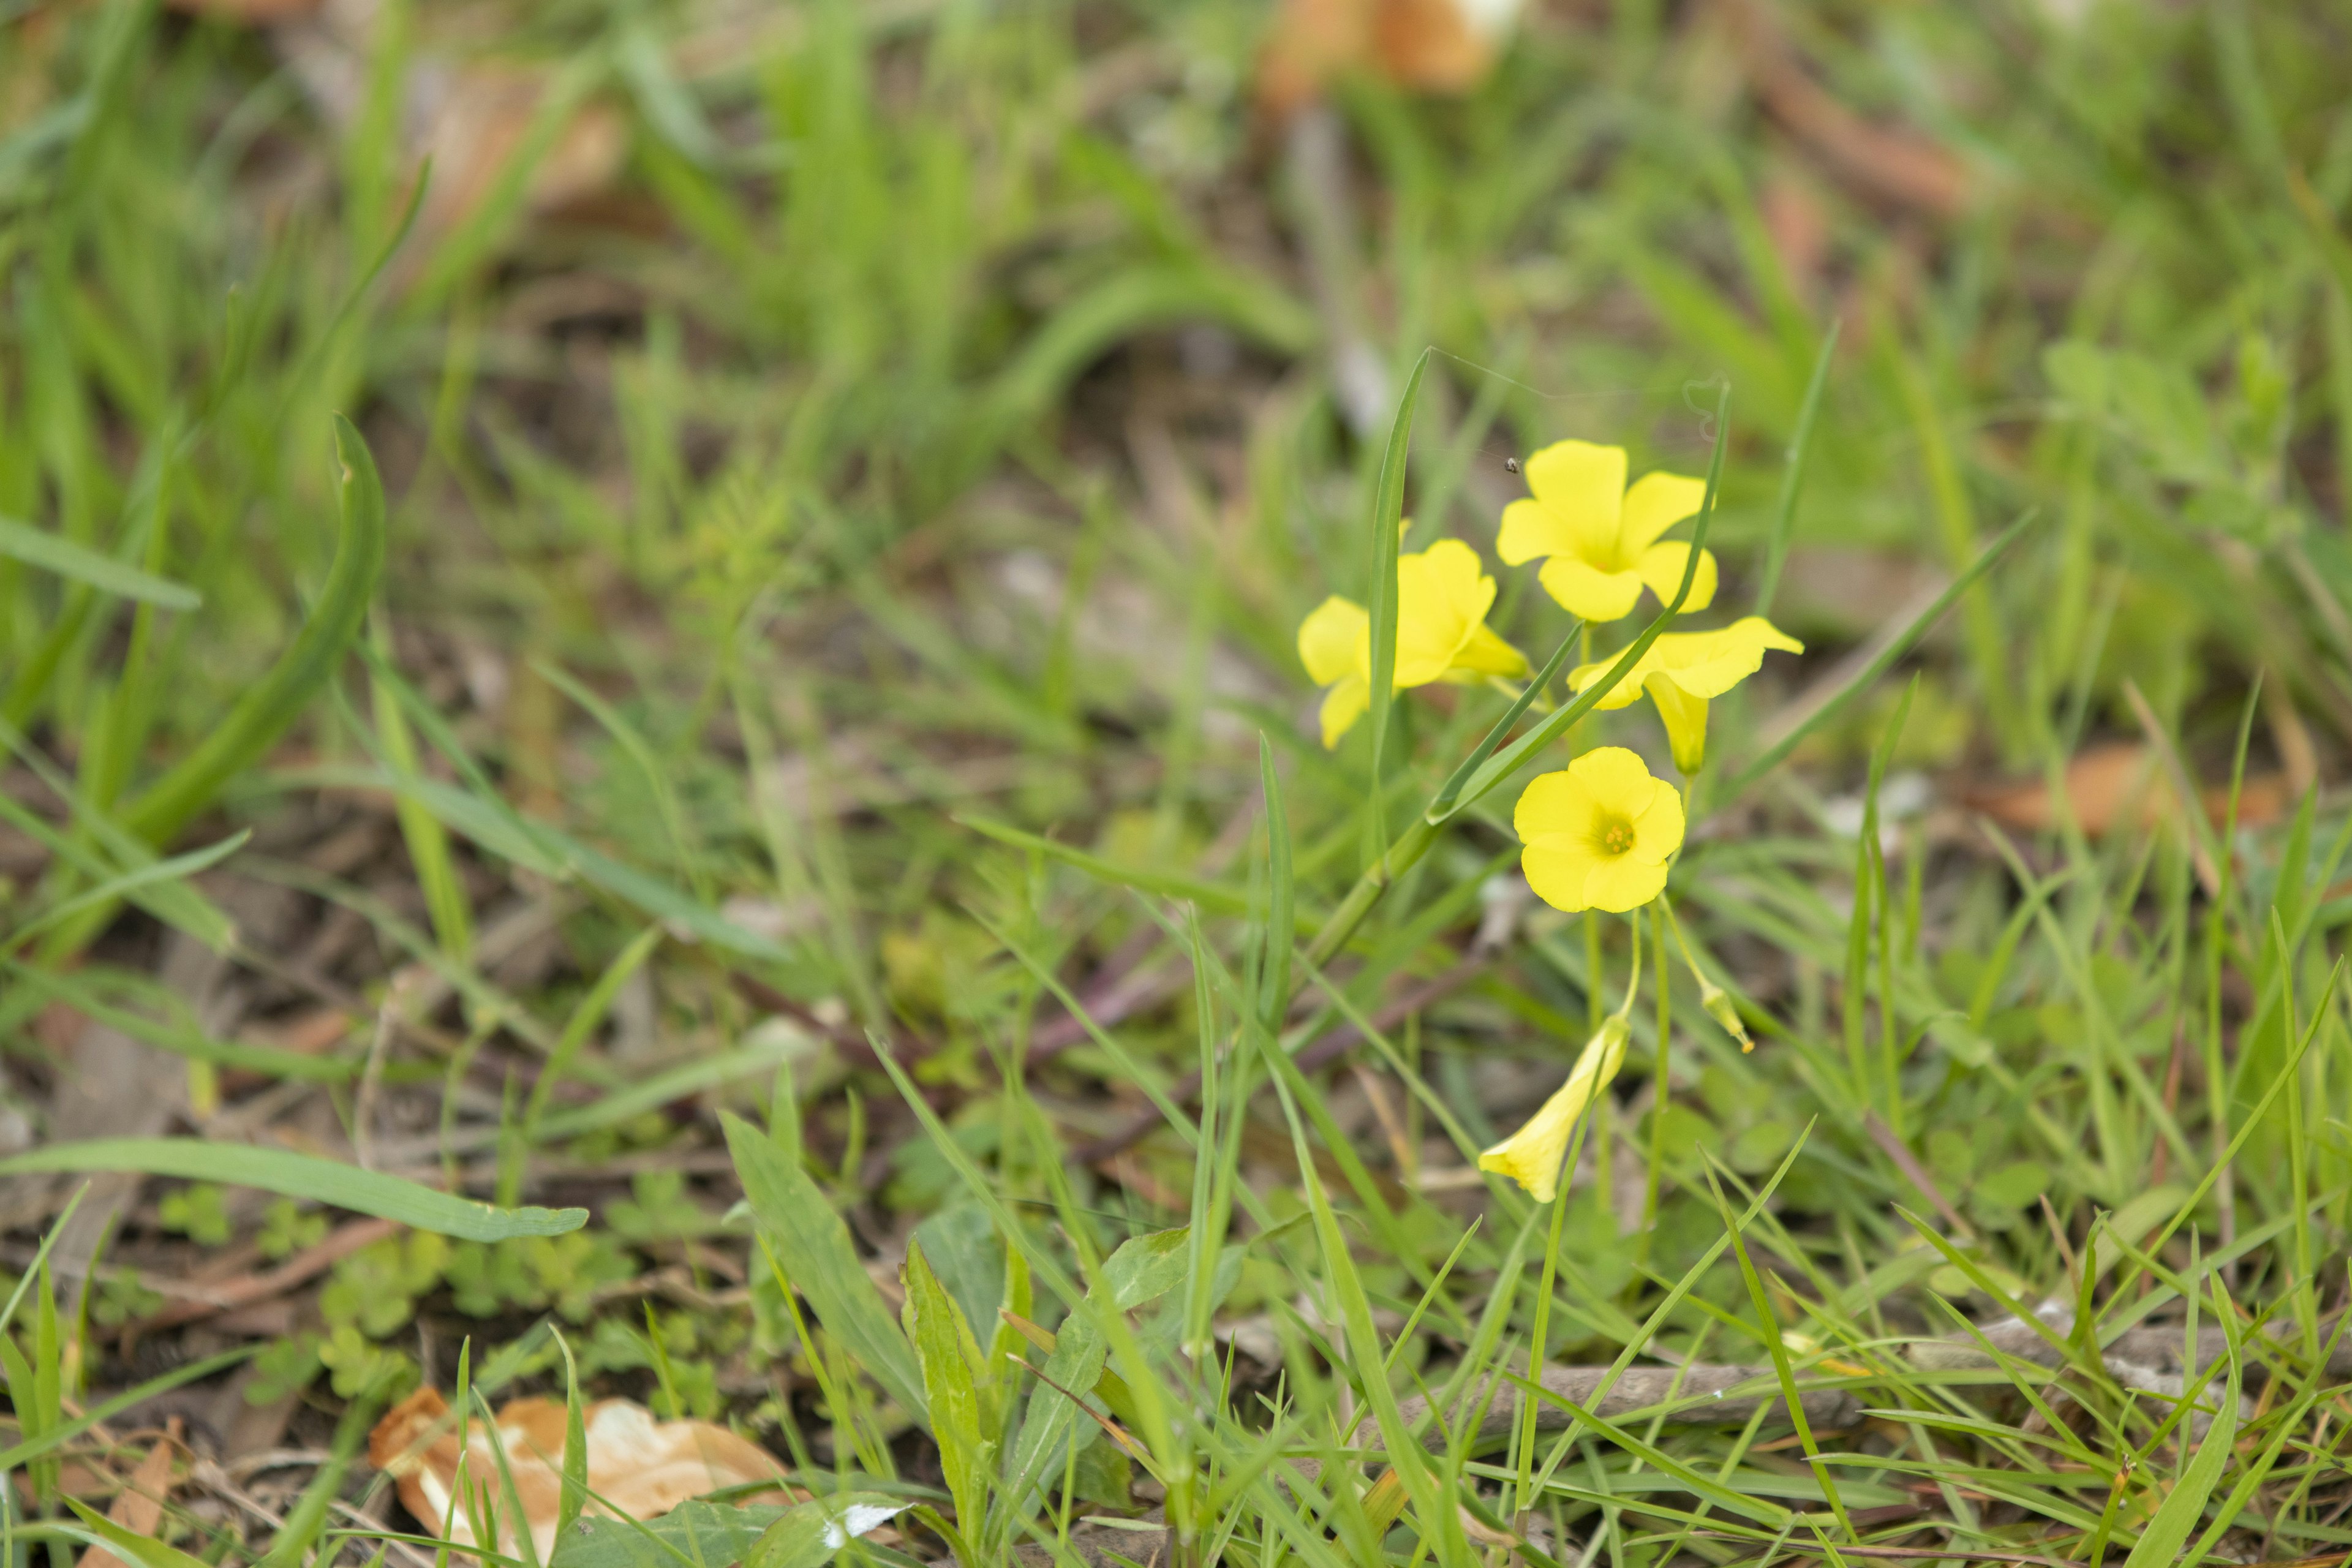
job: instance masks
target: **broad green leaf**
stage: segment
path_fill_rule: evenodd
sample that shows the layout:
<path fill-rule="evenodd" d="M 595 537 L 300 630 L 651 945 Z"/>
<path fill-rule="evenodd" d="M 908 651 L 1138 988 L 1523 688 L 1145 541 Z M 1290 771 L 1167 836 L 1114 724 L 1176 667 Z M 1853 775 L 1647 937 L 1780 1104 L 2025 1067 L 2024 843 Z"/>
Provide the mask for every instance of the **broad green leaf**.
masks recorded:
<path fill-rule="evenodd" d="M 52 533 L 14 518 L 0 515 L 0 556 L 9 557 L 120 597 L 149 603 L 171 610 L 192 610 L 201 605 L 201 595 L 192 588 L 147 573 L 58 534 Z"/>
<path fill-rule="evenodd" d="M 902 1273 L 906 1292 L 904 1316 L 906 1331 L 915 1348 L 929 1406 L 931 1431 L 940 1449 L 942 1470 L 960 1521 L 967 1530 L 984 1514 L 989 1468 L 996 1447 L 988 1435 L 995 1426 L 983 1409 L 983 1394 L 977 1382 L 981 1353 L 968 1321 L 931 1269 L 919 1245 L 910 1244 Z"/>
<path fill-rule="evenodd" d="M 755 1219 L 773 1237 L 775 1257 L 825 1327 L 891 1396 L 919 1419 L 929 1418 L 921 1373 L 915 1356 L 857 1255 L 846 1227 L 817 1186 L 761 1132 L 731 1113 L 721 1117 L 733 1162 Z"/>
<path fill-rule="evenodd" d="M 999 1309 L 1005 1300 L 1007 1279 L 1006 1247 L 986 1209 L 974 1202 L 960 1199 L 938 1210 L 916 1227 L 913 1240 L 921 1247 L 926 1261 L 961 1311 L 977 1338 L 984 1331 L 993 1334 Z"/>
<path fill-rule="evenodd" d="M 911 1504 L 882 1494 L 850 1493 L 814 1500 L 795 1506 L 773 1525 L 747 1558 L 747 1568 L 822 1568 L 848 1541 L 865 1536 L 907 1510 Z"/>
<path fill-rule="evenodd" d="M 561 1235 L 580 1228 L 588 1218 L 585 1209 L 501 1208 L 440 1192 L 410 1180 L 291 1151 L 179 1138 L 120 1138 L 55 1144 L 0 1161 L 0 1177 L 43 1172 L 126 1172 L 251 1187 L 316 1201 L 460 1238 L 491 1243 L 520 1237 Z"/>
<path fill-rule="evenodd" d="M 1104 1263 L 1102 1276 L 1117 1309 L 1129 1311 L 1159 1298 L 1183 1279 L 1189 1242 L 1189 1227 L 1179 1227 L 1135 1237 L 1121 1244 Z"/>

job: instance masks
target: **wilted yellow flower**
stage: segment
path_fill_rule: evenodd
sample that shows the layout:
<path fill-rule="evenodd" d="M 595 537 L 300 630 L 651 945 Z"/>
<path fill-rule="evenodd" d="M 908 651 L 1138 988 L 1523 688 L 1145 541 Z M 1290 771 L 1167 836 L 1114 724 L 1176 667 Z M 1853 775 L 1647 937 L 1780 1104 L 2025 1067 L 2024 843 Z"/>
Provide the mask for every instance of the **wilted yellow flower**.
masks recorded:
<path fill-rule="evenodd" d="M 1505 1174 L 1521 1184 L 1539 1203 L 1553 1199 L 1569 1140 L 1576 1122 L 1594 1099 L 1613 1080 L 1622 1064 L 1631 1030 L 1623 1013 L 1611 1015 L 1581 1051 L 1566 1082 L 1517 1132 L 1480 1153 L 1478 1168 Z"/>
<path fill-rule="evenodd" d="M 1652 774 L 1637 754 L 1622 747 L 1602 747 L 1578 756 L 1567 768 L 1532 780 L 1517 805 L 1513 825 L 1526 845 L 1522 864 L 1528 884 L 1544 900 L 1563 910 L 1628 911 L 1650 901 L 1665 885 L 1667 861 L 1684 839 L 1685 816 L 1679 793 Z"/>
<path fill-rule="evenodd" d="M 1567 439 L 1529 457 L 1523 468 L 1532 497 L 1511 502 L 1504 511 L 1496 551 L 1504 563 L 1512 565 L 1548 556 L 1538 580 L 1559 605 L 1590 622 L 1621 619 L 1633 609 L 1645 583 L 1662 602 L 1671 602 L 1685 570 L 1690 546 L 1683 542 L 1659 542 L 1664 531 L 1697 511 L 1705 498 L 1704 481 L 1658 470 L 1626 487 L 1627 456 L 1623 448 Z M 1713 552 L 1702 551 L 1685 610 L 1702 610 L 1712 602 L 1718 577 Z"/>
<path fill-rule="evenodd" d="M 1598 705 L 1604 710 L 1626 707 L 1645 690 L 1656 704 L 1668 736 L 1675 764 L 1685 775 L 1696 774 L 1704 761 L 1707 700 L 1722 695 L 1759 669 L 1767 650 L 1802 653 L 1803 646 L 1760 616 L 1750 616 L 1716 631 L 1662 635 Z M 1569 675 L 1570 689 L 1580 695 L 1607 673 L 1612 660 L 1579 666 Z"/>
<path fill-rule="evenodd" d="M 1423 552 L 1398 556 L 1398 609 L 1394 689 L 1400 690 L 1437 681 L 1467 682 L 1491 676 L 1523 678 L 1530 672 L 1527 659 L 1484 624 L 1496 593 L 1496 580 L 1485 574 L 1475 552 L 1459 540 L 1444 540 Z M 1309 615 L 1300 626 L 1297 643 L 1304 667 L 1318 684 L 1329 687 L 1320 714 L 1323 742 L 1331 748 L 1369 708 L 1371 669 L 1370 625 L 1368 610 L 1353 601 L 1334 595 Z"/>

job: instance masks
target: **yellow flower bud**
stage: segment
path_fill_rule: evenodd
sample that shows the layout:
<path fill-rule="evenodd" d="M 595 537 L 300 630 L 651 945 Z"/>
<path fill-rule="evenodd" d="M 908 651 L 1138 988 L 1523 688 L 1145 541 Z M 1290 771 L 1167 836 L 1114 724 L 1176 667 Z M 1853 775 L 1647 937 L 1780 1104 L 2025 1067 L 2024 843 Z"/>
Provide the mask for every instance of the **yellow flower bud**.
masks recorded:
<path fill-rule="evenodd" d="M 1517 1132 L 1481 1153 L 1478 1168 L 1507 1175 L 1519 1184 L 1538 1202 L 1549 1202 L 1555 1196 L 1562 1163 L 1573 1127 L 1596 1097 L 1607 1089 L 1621 1068 L 1630 1035 L 1630 1026 L 1622 1013 L 1611 1015 L 1582 1049 L 1565 1084 Z"/>

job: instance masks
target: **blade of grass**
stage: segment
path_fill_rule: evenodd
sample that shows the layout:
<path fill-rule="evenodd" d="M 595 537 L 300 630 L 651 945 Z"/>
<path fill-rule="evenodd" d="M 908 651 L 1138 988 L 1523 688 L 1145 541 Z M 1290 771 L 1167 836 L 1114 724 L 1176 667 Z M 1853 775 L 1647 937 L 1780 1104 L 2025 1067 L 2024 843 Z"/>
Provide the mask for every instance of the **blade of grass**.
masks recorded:
<path fill-rule="evenodd" d="M 9 557 L 114 596 L 153 605 L 167 610 L 186 611 L 201 607 L 202 597 L 194 589 L 143 571 L 64 537 L 12 518 L 0 515 L 0 556 Z"/>
<path fill-rule="evenodd" d="M 1820 347 L 1804 393 L 1793 435 L 1785 450 L 1782 477 L 1752 614 L 1768 618 L 1776 595 L 1792 534 L 1795 511 L 1809 459 L 1813 431 L 1843 324 L 1842 320 L 1833 320 Z"/>
<path fill-rule="evenodd" d="M 124 826 L 154 843 L 168 840 L 211 803 L 228 781 L 259 760 L 329 680 L 361 625 L 382 569 L 385 550 L 384 498 L 373 457 L 357 429 L 340 416 L 334 419 L 342 532 L 322 593 L 292 645 L 191 752 L 139 796 L 123 814 Z"/>
<path fill-rule="evenodd" d="M 1840 709 L 1857 692 L 1867 688 L 1913 646 L 1969 587 L 1986 574 L 2038 516 L 2030 510 L 1984 547 L 1942 594 L 1849 682 L 1811 711 L 1721 789 L 1717 798 L 1725 804 L 1737 799 L 1747 788 L 1780 763 L 1806 735 Z"/>
<path fill-rule="evenodd" d="M 1385 752 L 1392 706 L 1398 627 L 1399 560 L 1404 489 L 1412 420 L 1431 353 L 1426 348 L 1415 362 L 1401 397 L 1385 446 L 1370 511 L 1371 578 L 1369 594 L 1370 655 L 1369 726 L 1372 847 L 1371 859 L 1376 866 L 1387 857 L 1387 823 L 1377 804 L 1382 799 Z"/>
<path fill-rule="evenodd" d="M 857 1256 L 846 1227 L 821 1191 L 763 1135 L 731 1112 L 720 1116 L 731 1156 L 755 1217 L 778 1240 L 780 1254 L 792 1264 L 793 1282 L 808 1300 L 826 1329 L 856 1354 L 860 1363 L 907 1410 L 924 1419 L 928 1409 L 916 1357 Z"/>
<path fill-rule="evenodd" d="M 440 1192 L 396 1176 L 295 1152 L 181 1138 L 117 1138 L 54 1144 L 0 1161 L 0 1177 L 45 1172 L 100 1173 L 126 1172 L 254 1188 L 316 1201 L 464 1239 L 492 1242 L 521 1237 L 560 1235 L 579 1229 L 588 1218 L 586 1209 L 499 1208 Z"/>

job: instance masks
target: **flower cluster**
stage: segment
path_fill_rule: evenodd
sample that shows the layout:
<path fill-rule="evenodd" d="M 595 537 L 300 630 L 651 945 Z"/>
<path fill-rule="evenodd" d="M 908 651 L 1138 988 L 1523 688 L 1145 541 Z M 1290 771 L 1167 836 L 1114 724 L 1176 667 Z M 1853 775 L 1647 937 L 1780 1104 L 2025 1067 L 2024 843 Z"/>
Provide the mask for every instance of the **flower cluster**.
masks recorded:
<path fill-rule="evenodd" d="M 1530 495 L 1506 507 L 1496 550 L 1508 566 L 1540 561 L 1538 581 L 1552 599 L 1584 622 L 1588 660 L 1569 671 L 1569 689 L 1582 697 L 1609 678 L 1619 658 L 1592 657 L 1591 627 L 1631 616 L 1645 591 L 1670 605 L 1689 577 L 1683 612 L 1707 609 L 1719 584 L 1713 553 L 1663 536 L 1706 504 L 1703 480 L 1656 471 L 1628 483 L 1624 448 L 1566 439 L 1534 454 L 1523 468 Z M 1629 913 L 1660 898 L 1686 829 L 1684 794 L 1625 747 L 1598 746 L 1528 784 L 1513 814 L 1528 884 L 1560 910 Z M 1450 539 L 1397 560 L 1396 691 L 1433 683 L 1527 679 L 1529 662 L 1485 624 L 1498 590 L 1468 545 Z M 1689 780 L 1704 764 L 1708 703 L 1759 670 L 1768 651 L 1802 652 L 1802 645 L 1758 615 L 1714 630 L 1658 635 L 1593 703 L 1599 710 L 1622 710 L 1646 694 L 1658 710 L 1675 769 Z M 1520 1131 L 1482 1154 L 1480 1167 L 1511 1176 L 1541 1202 L 1553 1198 L 1572 1128 L 1616 1077 L 1630 1037 L 1627 1002 L 1583 1047 L 1566 1082 Z M 1370 615 L 1360 604 L 1333 595 L 1298 628 L 1298 653 L 1311 678 L 1328 689 L 1319 717 L 1324 745 L 1333 748 L 1370 706 L 1372 675 Z M 1748 1044 L 1727 999 L 1701 975 L 1710 1012 Z"/>

